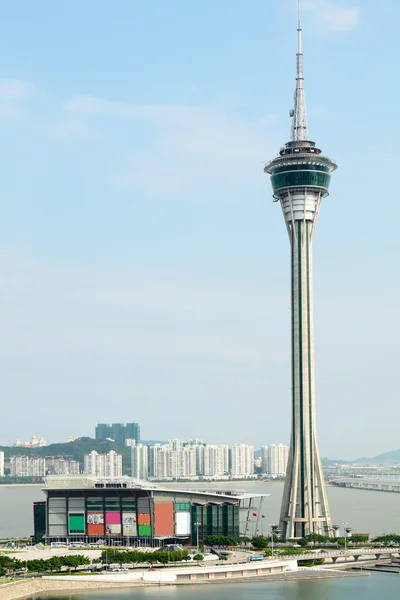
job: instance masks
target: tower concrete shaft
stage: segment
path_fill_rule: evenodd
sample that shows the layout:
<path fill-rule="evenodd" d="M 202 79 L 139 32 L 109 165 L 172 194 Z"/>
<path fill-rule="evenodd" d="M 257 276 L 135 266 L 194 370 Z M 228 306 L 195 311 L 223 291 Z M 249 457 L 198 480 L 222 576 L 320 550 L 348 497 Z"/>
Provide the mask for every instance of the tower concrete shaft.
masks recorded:
<path fill-rule="evenodd" d="M 311 533 L 332 534 L 332 527 L 316 433 L 315 400 L 312 255 L 313 240 L 322 200 L 328 195 L 331 173 L 336 167 L 335 163 L 321 152 L 312 141 L 307 140 L 308 134 L 304 96 L 303 77 L 303 58 L 301 50 L 301 27 L 299 21 L 298 32 L 297 75 L 294 110 L 290 112 L 292 119 L 292 139 L 280 150 L 279 155 L 265 166 L 265 172 L 270 175 L 275 201 L 280 202 L 289 236 L 291 251 L 291 282 L 292 404 L 291 437 L 287 470 L 280 519 L 280 528 L 284 538 L 302 537 Z"/>

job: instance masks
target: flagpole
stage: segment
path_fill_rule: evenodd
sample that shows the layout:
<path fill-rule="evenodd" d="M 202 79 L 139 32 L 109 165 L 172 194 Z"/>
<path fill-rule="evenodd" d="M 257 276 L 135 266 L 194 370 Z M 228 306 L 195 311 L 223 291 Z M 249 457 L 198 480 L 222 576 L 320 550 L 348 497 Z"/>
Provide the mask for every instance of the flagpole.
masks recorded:
<path fill-rule="evenodd" d="M 260 499 L 260 503 L 257 514 L 256 527 L 256 532 L 259 528 L 259 522 L 261 511 L 261 501 Z"/>

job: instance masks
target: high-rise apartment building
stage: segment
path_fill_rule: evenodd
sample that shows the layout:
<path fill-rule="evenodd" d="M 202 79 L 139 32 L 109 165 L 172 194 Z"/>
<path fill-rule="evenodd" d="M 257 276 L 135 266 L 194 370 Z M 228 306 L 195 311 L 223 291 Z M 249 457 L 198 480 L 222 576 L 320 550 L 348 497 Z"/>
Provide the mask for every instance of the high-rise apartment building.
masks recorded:
<path fill-rule="evenodd" d="M 122 476 L 122 455 L 112 451 L 106 454 L 100 454 L 93 450 L 91 453 L 84 456 L 84 473 L 87 475 L 91 475 L 97 477 L 102 477 L 113 478 Z"/>
<path fill-rule="evenodd" d="M 133 478 L 144 480 L 148 479 L 149 471 L 149 450 L 148 446 L 141 444 L 133 444 L 131 447 L 131 474 Z"/>
<path fill-rule="evenodd" d="M 112 440 L 116 443 L 120 445 L 124 445 L 126 437 L 125 438 L 126 429 L 125 425 L 122 423 L 113 423 L 111 426 L 111 434 L 110 436 Z"/>
<path fill-rule="evenodd" d="M 223 476 L 228 474 L 228 457 L 229 449 L 227 445 L 203 445 L 203 466 L 202 471 L 198 474 L 208 477 L 214 477 Z"/>
<path fill-rule="evenodd" d="M 245 477 L 250 476 L 254 474 L 254 447 L 249 445 L 241 444 L 237 444 L 232 447 L 231 452 L 232 468 L 231 470 L 232 476 L 241 477 Z"/>
<path fill-rule="evenodd" d="M 139 424 L 135 422 L 125 424 L 121 423 L 105 424 L 99 424 L 96 426 L 95 435 L 96 440 L 101 440 L 112 439 L 116 444 L 124 445 L 127 439 L 134 439 L 137 444 L 140 442 L 140 428 Z"/>
<path fill-rule="evenodd" d="M 141 438 L 140 433 L 140 426 L 137 422 L 133 422 L 131 423 L 127 423 L 125 427 L 125 439 L 133 439 L 138 443 L 139 443 Z"/>
<path fill-rule="evenodd" d="M 270 444 L 270 445 L 262 447 L 262 472 L 272 476 L 277 476 L 281 477 L 286 475 L 287 464 L 289 452 L 289 446 L 282 444 Z"/>
<path fill-rule="evenodd" d="M 80 472 L 79 463 L 78 461 L 68 459 L 52 457 L 46 457 L 46 473 L 49 475 L 79 475 Z"/>
<path fill-rule="evenodd" d="M 46 475 L 46 459 L 43 457 L 33 457 L 22 455 L 18 455 L 10 457 L 10 473 L 11 477 L 42 477 Z"/>
<path fill-rule="evenodd" d="M 0 477 L 4 477 L 4 452 L 2 451 L 0 451 Z"/>
<path fill-rule="evenodd" d="M 100 424 L 100 423 L 96 426 L 95 433 L 95 439 L 98 440 L 103 440 L 110 439 L 111 437 L 111 426 L 108 424 Z"/>

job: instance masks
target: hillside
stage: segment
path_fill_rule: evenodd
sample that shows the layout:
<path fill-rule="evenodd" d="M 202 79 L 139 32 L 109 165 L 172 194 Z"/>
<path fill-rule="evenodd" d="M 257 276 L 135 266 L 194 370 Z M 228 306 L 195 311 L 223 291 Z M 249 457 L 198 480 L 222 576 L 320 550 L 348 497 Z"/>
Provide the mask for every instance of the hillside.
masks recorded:
<path fill-rule="evenodd" d="M 81 470 L 83 470 L 84 455 L 90 453 L 93 449 L 99 453 L 106 453 L 113 449 L 122 455 L 123 473 L 129 475 L 131 468 L 131 451 L 129 447 L 119 445 L 111 441 L 105 440 L 96 440 L 86 437 L 71 442 L 51 444 L 41 448 L 27 448 L 11 446 L 0 446 L 0 450 L 4 450 L 6 462 L 11 455 L 23 455 L 49 457 L 52 456 L 79 461 Z"/>
<path fill-rule="evenodd" d="M 354 461 L 354 463 L 361 464 L 400 464 L 400 449 L 387 452 L 371 458 L 367 458 L 363 457 L 358 459 Z"/>
<path fill-rule="evenodd" d="M 322 458 L 322 463 L 324 467 L 332 467 L 336 465 L 348 464 L 371 465 L 380 465 L 384 464 L 389 465 L 400 465 L 400 449 L 383 453 L 373 457 L 362 457 L 357 459 L 349 460 L 342 459 L 334 460 L 326 458 Z"/>

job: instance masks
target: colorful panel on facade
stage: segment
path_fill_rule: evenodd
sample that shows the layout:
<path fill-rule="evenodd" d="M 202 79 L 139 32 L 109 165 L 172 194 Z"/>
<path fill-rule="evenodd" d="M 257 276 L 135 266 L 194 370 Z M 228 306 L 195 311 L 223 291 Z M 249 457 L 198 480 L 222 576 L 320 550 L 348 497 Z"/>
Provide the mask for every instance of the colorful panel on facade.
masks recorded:
<path fill-rule="evenodd" d="M 97 511 L 92 511 L 87 513 L 87 531 L 88 535 L 104 535 L 105 530 L 104 525 L 104 513 Z"/>
<path fill-rule="evenodd" d="M 87 513 L 87 523 L 90 524 L 103 524 L 104 526 L 104 516 L 103 512 L 97 512 L 92 511 Z"/>
<path fill-rule="evenodd" d="M 85 532 L 85 519 L 84 514 L 69 514 L 69 529 L 70 533 L 80 533 Z"/>
<path fill-rule="evenodd" d="M 155 535 L 174 535 L 174 507 L 172 502 L 163 502 L 161 503 L 155 503 L 154 508 L 154 525 Z"/>
<path fill-rule="evenodd" d="M 121 525 L 120 523 L 118 524 L 106 524 L 106 535 L 115 535 L 120 536 L 121 534 Z"/>
<path fill-rule="evenodd" d="M 139 525 L 138 530 L 139 537 L 140 536 L 151 536 L 152 533 L 150 525 Z"/>
<path fill-rule="evenodd" d="M 134 537 L 137 535 L 137 520 L 135 512 L 124 512 L 122 517 L 123 529 L 123 536 Z"/>
<path fill-rule="evenodd" d="M 150 514 L 146 513 L 139 513 L 138 516 L 138 525 L 150 525 L 151 521 L 150 518 Z"/>
<path fill-rule="evenodd" d="M 190 512 L 179 511 L 175 515 L 175 534 L 178 536 L 186 536 L 190 535 L 191 529 L 191 523 Z"/>
<path fill-rule="evenodd" d="M 121 517 L 120 512 L 106 512 L 105 517 L 105 521 L 106 525 L 110 525 L 121 524 Z"/>
<path fill-rule="evenodd" d="M 88 536 L 103 536 L 105 532 L 104 524 L 88 524 L 87 527 L 87 532 Z"/>

